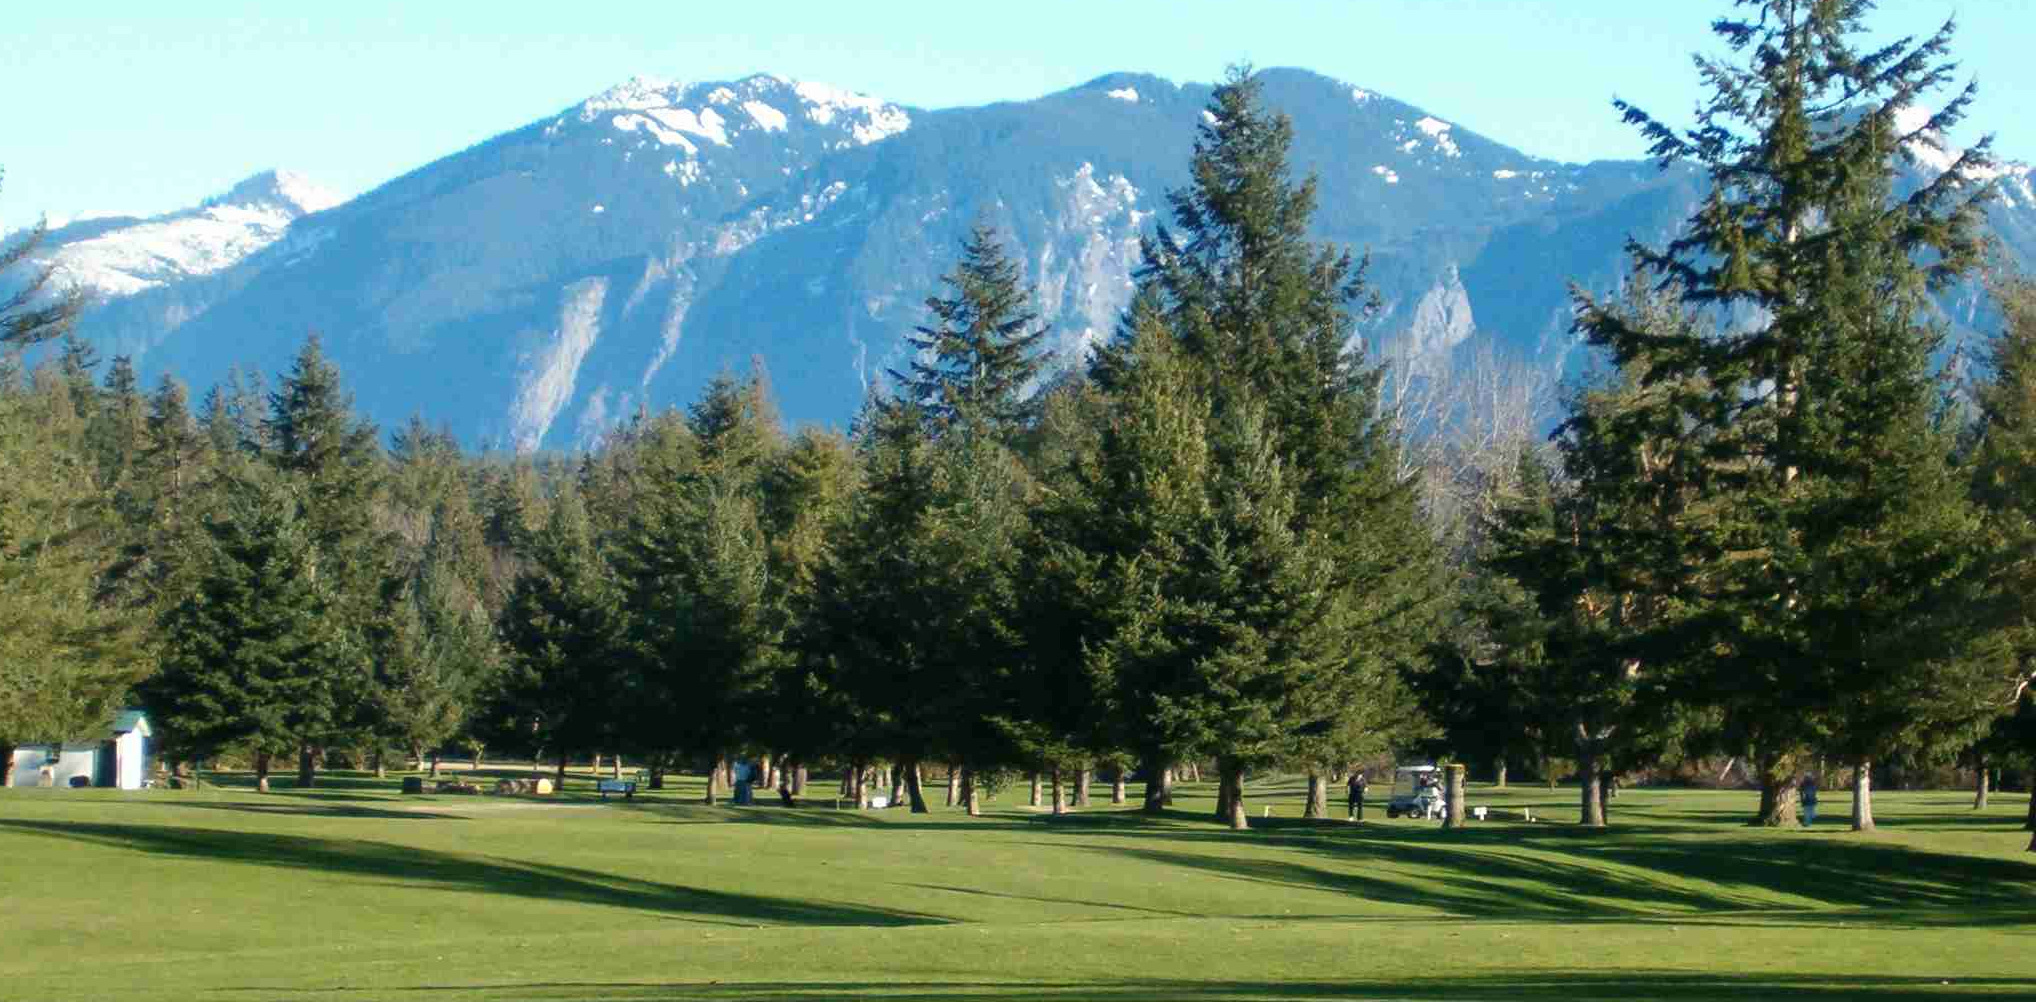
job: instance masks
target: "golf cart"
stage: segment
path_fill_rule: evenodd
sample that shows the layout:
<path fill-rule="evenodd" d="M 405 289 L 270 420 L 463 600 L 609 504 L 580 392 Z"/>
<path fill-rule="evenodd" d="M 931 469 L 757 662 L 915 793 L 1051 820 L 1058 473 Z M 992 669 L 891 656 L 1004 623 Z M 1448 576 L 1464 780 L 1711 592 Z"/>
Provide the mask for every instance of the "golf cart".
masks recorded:
<path fill-rule="evenodd" d="M 1432 820 L 1442 818 L 1445 811 L 1441 770 L 1435 765 L 1398 767 L 1395 771 L 1394 782 L 1386 809 L 1388 818 L 1396 818 L 1402 815 Z"/>

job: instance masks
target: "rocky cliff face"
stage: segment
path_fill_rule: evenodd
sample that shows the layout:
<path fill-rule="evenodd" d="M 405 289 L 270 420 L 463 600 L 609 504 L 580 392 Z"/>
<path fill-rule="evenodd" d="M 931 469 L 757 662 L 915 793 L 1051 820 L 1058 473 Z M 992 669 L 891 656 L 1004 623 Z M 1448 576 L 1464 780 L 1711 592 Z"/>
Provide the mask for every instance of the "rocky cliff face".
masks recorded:
<path fill-rule="evenodd" d="M 769 76 L 683 86 L 639 79 L 422 168 L 340 206 L 281 194 L 295 182 L 276 179 L 277 203 L 233 195 L 178 217 L 54 235 L 52 244 L 105 299 L 83 328 L 109 350 L 138 355 L 145 373 L 170 370 L 202 386 L 236 363 L 276 372 L 308 331 L 320 331 L 368 414 L 387 426 L 419 413 L 472 443 L 527 449 L 585 444 L 639 408 L 688 402 L 715 372 L 762 360 L 791 419 L 845 424 L 870 384 L 903 363 L 903 342 L 973 221 L 994 223 L 1016 244 L 1064 362 L 1112 330 L 1129 297 L 1140 237 L 1163 221 L 1164 192 L 1180 185 L 1210 88 L 1115 74 L 1035 101 L 936 111 L 905 108 L 841 89 Z M 1393 342 L 1438 370 L 1466 348 L 1506 350 L 1552 371 L 1574 363 L 1567 283 L 1608 290 L 1625 275 L 1624 239 L 1663 240 L 1702 193 L 1700 177 L 1643 163 L 1562 164 L 1533 158 L 1381 94 L 1297 70 L 1266 72 L 1266 98 L 1296 121 L 1295 167 L 1319 178 L 1316 235 L 1366 254 L 1385 309 L 1358 333 L 1372 343 Z M 2036 200 L 2020 167 L 2008 170 L 1994 228 L 2023 261 L 2036 245 Z M 133 266 L 172 224 L 211 234 L 167 270 Z M 1983 326 L 1983 299 L 1966 289 L 1945 300 L 1948 317 Z"/>

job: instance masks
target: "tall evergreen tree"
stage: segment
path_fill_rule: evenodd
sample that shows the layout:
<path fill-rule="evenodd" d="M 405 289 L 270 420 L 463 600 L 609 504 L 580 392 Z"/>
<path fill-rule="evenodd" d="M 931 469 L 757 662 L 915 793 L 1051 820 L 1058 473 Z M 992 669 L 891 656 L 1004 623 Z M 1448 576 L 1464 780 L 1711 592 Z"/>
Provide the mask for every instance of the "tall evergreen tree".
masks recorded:
<path fill-rule="evenodd" d="M 967 420 L 937 441 L 912 401 L 871 399 L 855 432 L 863 485 L 826 560 L 816 568 L 813 592 L 799 634 L 799 651 L 812 672 L 836 698 L 852 737 L 843 750 L 855 764 L 886 757 L 906 772 L 913 812 L 927 810 L 915 769 L 924 761 L 959 763 L 972 777 L 1011 761 L 1010 742 L 985 721 L 1015 719 L 1006 702 L 1020 653 L 1008 613 L 1016 603 L 1018 545 L 1030 478 L 985 424 Z"/>
<path fill-rule="evenodd" d="M 149 666 L 143 624 L 121 608 L 101 599 L 100 574 L 108 553 L 121 537 L 121 524 L 106 495 L 93 489 L 95 468 L 66 382 L 45 366 L 26 381 L 0 380 L 0 547 L 0 767 L 9 764 L 16 744 L 83 739 L 103 727 L 137 676 Z"/>
<path fill-rule="evenodd" d="M 140 453 L 135 462 L 134 474 L 115 496 L 126 524 L 126 537 L 106 573 L 106 586 L 121 604 L 146 609 L 151 619 L 179 599 L 192 583 L 204 515 L 208 512 L 215 464 L 234 461 L 236 456 L 216 457 L 188 409 L 184 386 L 173 377 L 165 375 L 147 401 Z"/>
<path fill-rule="evenodd" d="M 1361 265 L 1345 251 L 1313 245 L 1305 234 L 1315 206 L 1315 182 L 1290 180 L 1291 122 L 1263 108 L 1257 80 L 1241 68 L 1215 93 L 1196 141 L 1189 188 L 1168 193 L 1173 223 L 1145 241 L 1141 289 L 1118 343 L 1100 353 L 1092 372 L 1105 391 L 1116 392 L 1137 365 L 1141 330 L 1157 324 L 1175 341 L 1195 381 L 1215 449 L 1205 487 L 1212 518 L 1241 520 L 1225 529 L 1238 549 L 1211 555 L 1206 571 L 1232 582 L 1251 550 L 1280 536 L 1246 512 L 1271 507 L 1286 512 L 1285 539 L 1324 559 L 1320 594 L 1288 603 L 1292 621 L 1261 620 L 1233 636 L 1236 649 L 1207 653 L 1205 662 L 1250 666 L 1260 688 L 1290 686 L 1276 699 L 1241 700 L 1234 723 L 1249 730 L 1248 715 L 1276 706 L 1289 741 L 1282 746 L 1219 727 L 1204 734 L 1230 733 L 1236 747 L 1207 747 L 1231 778 L 1275 751 L 1289 761 L 1333 762 L 1364 744 L 1341 721 L 1369 719 L 1368 707 L 1410 705 L 1403 674 L 1415 668 L 1437 594 L 1431 547 L 1418 522 L 1413 489 L 1395 477 L 1393 424 L 1377 417 L 1378 369 L 1366 364 L 1353 325 L 1370 306 Z M 1240 790 L 1227 788 L 1218 812 L 1241 824 Z M 1261 656 L 1291 649 L 1291 664 L 1261 668 Z M 1282 563 L 1293 582 L 1312 581 L 1313 570 Z M 1340 652 L 1332 665 L 1311 664 L 1316 648 Z M 1241 595 L 1242 606 L 1271 615 L 1273 607 Z"/>
<path fill-rule="evenodd" d="M 1915 130 L 1903 131 L 1901 113 L 1950 80 L 1950 25 L 1928 38 L 1862 52 L 1855 44 L 1872 5 L 1861 1 L 1740 0 L 1748 15 L 1718 19 L 1712 27 L 1736 60 L 1697 58 L 1713 95 L 1684 134 L 1621 102 L 1663 162 L 1693 161 L 1709 171 L 1713 188 L 1678 239 L 1659 249 L 1632 244 L 1634 255 L 1712 321 L 1737 320 L 1723 330 L 1648 330 L 1585 294 L 1578 297 L 1580 329 L 1646 383 L 1702 377 L 1703 392 L 1672 398 L 1675 417 L 1704 432 L 1706 464 L 1688 474 L 1706 513 L 1677 527 L 1686 566 L 1660 568 L 1700 608 L 1657 634 L 1656 656 L 1682 660 L 1696 691 L 1722 710 L 1727 743 L 1752 757 L 1763 788 L 1758 824 L 1792 823 L 1797 781 L 1811 746 L 1825 739 L 1852 745 L 1861 777 L 1870 775 L 1869 742 L 1838 733 L 1862 700 L 1893 699 L 1938 662 L 1915 660 L 1920 649 L 1961 650 L 1971 632 L 1952 614 L 1965 544 L 1964 515 L 1924 429 L 1932 394 L 1924 362 L 1933 335 L 1918 324 L 1925 290 L 1972 268 L 1981 249 L 1975 227 L 1987 187 L 1973 181 L 1988 156 L 1984 141 L 1965 152 L 1949 170 L 1905 199 L 1889 197 L 1894 165 L 1962 119 L 1973 94 L 1969 86 Z"/>
<path fill-rule="evenodd" d="M 1986 376 L 1971 387 L 1978 411 L 1971 468 L 1971 493 L 1985 521 L 1987 539 L 2009 560 L 2003 580 L 2008 612 L 2000 638 L 2004 664 L 1999 671 L 1995 709 L 2015 716 L 1993 726 L 1998 744 L 2019 745 L 2020 754 L 2036 761 L 2036 619 L 2036 561 L 2029 556 L 2036 551 L 2036 283 L 2020 278 L 2000 283 L 1994 294 L 2004 308 L 2005 321 L 1988 354 Z M 2032 797 L 2028 826 L 2036 831 L 2036 797 Z"/>
<path fill-rule="evenodd" d="M 163 726 L 172 753 L 190 759 L 210 758 L 229 748 L 246 748 L 254 757 L 258 788 L 266 793 L 272 756 L 330 741 L 344 721 L 367 655 L 333 622 L 330 578 L 323 574 L 300 488 L 288 480 L 253 467 L 234 474 L 224 487 L 224 510 L 208 524 L 210 543 L 196 588 L 163 615 L 161 670 L 143 687 L 144 703 Z"/>
<path fill-rule="evenodd" d="M 764 378 L 759 371 L 743 382 L 725 375 L 714 380 L 688 414 L 684 428 L 640 454 L 642 483 L 616 558 L 628 605 L 628 639 L 648 698 L 654 698 L 665 718 L 646 723 L 652 746 L 720 758 L 738 752 L 754 736 L 747 725 L 782 661 L 783 618 L 777 606 L 780 595 L 770 581 L 771 555 L 762 514 L 761 481 L 782 437 Z M 707 796 L 712 803 L 716 789 L 710 780 Z"/>
<path fill-rule="evenodd" d="M 327 359 L 315 334 L 308 338 L 268 402 L 268 415 L 262 426 L 268 448 L 262 454 L 274 469 L 297 484 L 302 492 L 304 522 L 332 600 L 331 617 L 349 641 L 333 650 L 383 650 L 386 646 L 389 611 L 402 584 L 393 562 L 394 542 L 376 520 L 376 505 L 384 489 L 382 458 L 375 427 L 356 418 L 337 367 Z M 346 701 L 335 710 L 331 730 L 318 737 L 335 741 L 374 729 L 368 679 L 362 675 L 342 697 Z M 314 783 L 316 758 L 322 746 L 310 743 L 299 750 L 299 783 Z M 336 677 L 347 667 L 364 667 L 366 662 L 349 661 L 328 666 Z"/>
<path fill-rule="evenodd" d="M 610 568 L 599 557 L 586 510 L 576 492 L 569 490 L 552 504 L 545 523 L 532 535 L 525 549 L 526 567 L 513 586 L 499 626 L 508 664 L 498 704 L 490 709 L 498 731 L 530 741 L 536 748 L 556 754 L 562 771 L 568 755 L 615 747 L 619 739 L 614 726 L 619 714 L 623 616 L 621 591 Z"/>
<path fill-rule="evenodd" d="M 1031 304 L 1035 289 L 1022 283 L 1020 264 L 1011 258 L 992 227 L 979 221 L 962 244 L 962 256 L 954 270 L 940 279 L 952 295 L 928 297 L 925 304 L 931 319 L 906 338 L 915 353 L 907 371 L 892 370 L 900 399 L 918 405 L 921 416 L 935 428 L 945 428 L 967 414 L 995 428 L 1007 438 L 1030 419 L 1025 393 L 1039 375 L 1042 363 L 1038 345 L 1046 332 Z"/>

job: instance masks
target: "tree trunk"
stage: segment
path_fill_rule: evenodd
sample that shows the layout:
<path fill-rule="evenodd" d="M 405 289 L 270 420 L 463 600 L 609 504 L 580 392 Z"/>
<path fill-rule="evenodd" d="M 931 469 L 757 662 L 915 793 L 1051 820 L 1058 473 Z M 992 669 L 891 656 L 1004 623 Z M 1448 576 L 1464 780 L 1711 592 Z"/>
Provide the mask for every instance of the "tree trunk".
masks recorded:
<path fill-rule="evenodd" d="M 1599 774 L 1598 781 L 1600 788 L 1600 810 L 1608 826 L 1610 819 L 1610 812 L 1612 801 L 1616 799 L 1618 789 L 1617 774 L 1611 770 L 1604 770 Z"/>
<path fill-rule="evenodd" d="M 1085 808 L 1090 806 L 1090 789 L 1093 773 L 1092 769 L 1085 767 L 1078 771 L 1076 780 L 1074 804 L 1077 808 Z"/>
<path fill-rule="evenodd" d="M 1126 802 L 1126 787 L 1125 770 L 1120 766 L 1113 769 L 1111 804 L 1120 806 Z"/>
<path fill-rule="evenodd" d="M 2032 777 L 2032 781 L 2025 783 L 2030 789 L 2024 828 L 2036 833 L 2036 777 Z"/>
<path fill-rule="evenodd" d="M 724 769 L 727 761 L 722 757 L 717 757 L 710 767 L 703 799 L 703 803 L 710 806 L 717 804 L 722 782 Z"/>
<path fill-rule="evenodd" d="M 1495 787 L 1498 789 L 1506 789 L 1508 776 L 1507 764 L 1502 757 L 1496 764 L 1495 769 Z"/>
<path fill-rule="evenodd" d="M 591 770 L 595 777 L 598 779 L 602 766 L 604 756 L 601 753 L 597 752 L 593 754 Z"/>
<path fill-rule="evenodd" d="M 1228 821 L 1231 803 L 1231 787 L 1229 781 L 1229 775 L 1219 764 L 1219 780 L 1216 803 L 1213 812 L 1213 817 L 1219 821 Z"/>
<path fill-rule="evenodd" d="M 483 764 L 485 749 L 477 746 L 472 750 L 471 761 L 471 770 L 480 770 Z"/>
<path fill-rule="evenodd" d="M 1982 760 L 1978 765 L 1976 770 L 1974 811 L 1984 811 L 1988 806 L 1990 787 L 1990 776 L 1988 764 Z"/>
<path fill-rule="evenodd" d="M 1453 763 L 1446 767 L 1445 778 L 1445 808 L 1444 829 L 1462 829 L 1466 823 L 1465 797 L 1467 767 L 1461 763 Z"/>
<path fill-rule="evenodd" d="M 434 750 L 430 756 L 430 763 L 429 774 L 430 778 L 436 779 L 439 775 L 440 769 L 440 755 L 438 751 Z M 563 776 L 563 762 L 561 765 L 561 780 Z"/>
<path fill-rule="evenodd" d="M 1327 811 L 1327 781 L 1321 773 L 1311 770 L 1308 774 L 1307 798 L 1303 818 L 1313 820 L 1326 820 L 1328 816 Z"/>
<path fill-rule="evenodd" d="M 1170 788 L 1173 775 L 1172 768 L 1155 760 L 1148 760 L 1143 767 L 1146 777 L 1142 809 L 1146 813 L 1158 814 L 1164 810 L 1171 798 Z"/>
<path fill-rule="evenodd" d="M 772 756 L 767 753 L 760 757 L 759 763 L 760 777 L 765 787 L 769 789 L 775 789 L 778 785 L 777 771 Z"/>
<path fill-rule="evenodd" d="M 952 807 L 960 801 L 960 768 L 950 763 L 947 770 L 945 806 Z"/>
<path fill-rule="evenodd" d="M 1578 754 L 1578 771 L 1580 776 L 1581 796 L 1580 825 L 1592 828 L 1602 828 L 1606 825 L 1603 798 L 1603 789 L 1596 767 L 1596 757 L 1594 751 L 1580 748 Z"/>
<path fill-rule="evenodd" d="M 384 760 L 384 755 L 381 749 L 376 749 L 373 753 L 373 768 L 377 779 L 386 779 L 386 770 Z"/>
<path fill-rule="evenodd" d="M 1042 796 L 1041 775 L 1037 772 L 1033 772 L 1030 777 L 1030 783 L 1029 806 L 1036 808 L 1041 805 Z"/>
<path fill-rule="evenodd" d="M 619 753 L 613 756 L 611 766 L 611 777 L 617 779 L 621 778 L 624 767 L 622 756 Z"/>
<path fill-rule="evenodd" d="M 971 768 L 965 767 L 961 770 L 960 779 L 960 796 L 967 815 L 971 817 L 981 817 L 980 795 L 975 779 L 974 773 Z"/>
<path fill-rule="evenodd" d="M 899 807 L 903 801 L 907 782 L 906 778 L 908 770 L 905 764 L 899 763 L 889 767 L 889 794 L 887 803 L 889 807 Z"/>
<path fill-rule="evenodd" d="M 1230 828 L 1237 831 L 1247 830 L 1249 826 L 1242 786 L 1244 770 L 1242 764 L 1219 762 L 1222 784 L 1228 791 L 1228 813 L 1226 819 Z"/>
<path fill-rule="evenodd" d="M 260 793 L 266 793 L 270 792 L 269 778 L 271 766 L 271 755 L 267 752 L 257 752 L 254 757 L 254 763 L 256 778 L 256 790 Z"/>
<path fill-rule="evenodd" d="M 858 810 L 867 807 L 867 792 L 868 778 L 865 765 L 857 764 L 853 766 L 853 773 L 851 781 L 851 795 Z"/>
<path fill-rule="evenodd" d="M 1051 795 L 1051 813 L 1057 816 L 1067 813 L 1067 805 L 1066 794 L 1063 786 L 1061 768 L 1056 764 L 1050 769 Z"/>
<path fill-rule="evenodd" d="M 309 744 L 300 746 L 297 782 L 297 788 L 310 788 L 315 785 L 316 773 L 315 751 Z"/>
<path fill-rule="evenodd" d="M 922 774 L 919 764 L 916 760 L 902 766 L 900 771 L 904 774 L 910 805 L 910 814 L 928 814 L 929 809 L 924 796 Z"/>
<path fill-rule="evenodd" d="M 1798 806 L 1799 775 L 1792 770 L 1784 771 L 1778 756 L 1762 759 L 1758 767 L 1761 790 L 1759 812 L 1750 825 L 1757 827 L 1797 827 L 1799 823 Z"/>
<path fill-rule="evenodd" d="M 17 747 L 10 742 L 0 744 L 0 789 L 6 788 L 10 783 L 13 770 L 13 758 Z"/>
<path fill-rule="evenodd" d="M 807 767 L 802 763 L 797 765 L 792 778 L 792 790 L 795 795 L 803 795 L 806 788 L 808 776 Z"/>
<path fill-rule="evenodd" d="M 1875 830 L 1876 825 L 1873 817 L 1871 799 L 1871 760 L 1864 760 L 1857 764 L 1853 779 L 1853 799 L 1851 811 L 1851 826 L 1853 831 L 1866 832 Z"/>

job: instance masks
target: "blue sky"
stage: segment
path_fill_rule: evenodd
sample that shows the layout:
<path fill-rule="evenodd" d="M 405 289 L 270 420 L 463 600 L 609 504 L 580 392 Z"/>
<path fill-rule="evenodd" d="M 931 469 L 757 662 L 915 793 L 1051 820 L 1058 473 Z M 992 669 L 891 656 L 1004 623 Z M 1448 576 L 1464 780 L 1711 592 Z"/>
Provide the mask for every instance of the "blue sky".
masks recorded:
<path fill-rule="evenodd" d="M 416 166 L 549 114 L 635 74 L 686 80 L 728 79 L 761 71 L 834 84 L 922 108 L 1036 97 L 1121 69 L 1181 80 L 1213 80 L 1231 61 L 1309 68 L 1400 99 L 1532 154 L 1573 160 L 1641 154 L 1642 144 L 1608 107 L 1615 93 L 1681 122 L 1700 96 L 1689 53 L 1713 47 L 1706 26 L 1725 0 L 1024 0 L 1008 3 L 902 0 L 527 3 L 513 0 L 278 2 L 94 0 L 20 5 L 7 13 L 8 52 L 0 62 L 0 92 L 9 96 L 5 143 L 0 145 L 0 227 L 84 213 L 153 213 L 188 205 L 264 167 L 288 167 L 344 194 L 358 193 Z M 1928 32 L 1954 13 L 1962 25 L 1954 54 L 1983 88 L 1968 136 L 1991 130 L 2004 157 L 2036 161 L 2035 0 L 1883 0 L 1875 29 L 1888 35 Z"/>

